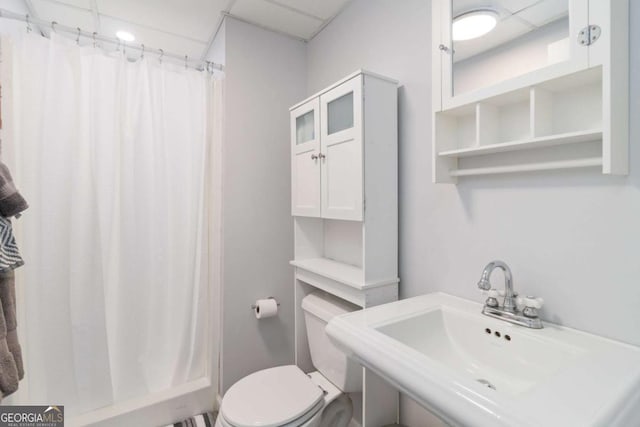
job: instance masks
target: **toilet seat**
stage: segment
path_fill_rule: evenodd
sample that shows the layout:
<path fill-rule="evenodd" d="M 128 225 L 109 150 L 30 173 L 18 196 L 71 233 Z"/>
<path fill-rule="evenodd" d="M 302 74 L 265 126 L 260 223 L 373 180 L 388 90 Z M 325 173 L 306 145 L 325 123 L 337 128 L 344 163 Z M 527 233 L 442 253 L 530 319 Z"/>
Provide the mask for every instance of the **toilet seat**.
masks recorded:
<path fill-rule="evenodd" d="M 324 406 L 323 391 L 304 372 L 294 365 L 288 365 L 262 370 L 247 376 L 235 383 L 226 393 L 222 402 L 220 413 L 226 424 L 236 427 L 281 427 L 291 425 L 300 425 L 315 415 Z"/>

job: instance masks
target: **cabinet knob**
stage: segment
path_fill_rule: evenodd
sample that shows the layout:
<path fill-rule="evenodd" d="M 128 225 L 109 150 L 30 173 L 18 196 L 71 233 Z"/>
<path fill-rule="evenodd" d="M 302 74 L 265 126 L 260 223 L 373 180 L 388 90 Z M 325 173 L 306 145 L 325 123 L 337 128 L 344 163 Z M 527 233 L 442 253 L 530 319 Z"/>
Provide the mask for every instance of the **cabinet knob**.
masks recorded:
<path fill-rule="evenodd" d="M 320 159 L 323 159 L 327 157 L 323 154 L 321 153 L 320 152 L 318 156 Z"/>
<path fill-rule="evenodd" d="M 318 155 L 314 154 L 312 154 L 311 157 L 312 160 L 316 160 L 318 159 Z"/>

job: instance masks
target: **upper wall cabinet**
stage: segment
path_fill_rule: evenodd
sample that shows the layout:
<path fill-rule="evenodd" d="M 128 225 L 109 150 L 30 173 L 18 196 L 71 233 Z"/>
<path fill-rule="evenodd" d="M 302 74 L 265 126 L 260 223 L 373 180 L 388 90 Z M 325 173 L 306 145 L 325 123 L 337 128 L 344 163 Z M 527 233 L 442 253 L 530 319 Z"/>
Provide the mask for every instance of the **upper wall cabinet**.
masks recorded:
<path fill-rule="evenodd" d="M 396 82 L 360 70 L 290 109 L 291 123 L 292 170 L 292 215 L 297 216 L 307 216 L 334 219 L 362 221 L 366 196 L 365 169 L 365 162 L 380 162 L 387 159 L 366 157 L 367 151 L 376 152 L 375 144 L 384 147 L 383 135 L 396 130 L 396 117 L 377 115 L 382 111 L 395 111 L 396 93 Z M 375 170 L 378 165 L 370 163 L 366 167 Z M 387 131 L 381 133 L 377 126 L 386 127 Z M 388 143 L 395 143 L 395 138 Z"/>
<path fill-rule="evenodd" d="M 489 0 L 433 0 L 433 182 L 457 182 L 457 177 L 490 174 L 583 167 L 600 168 L 604 174 L 628 174 L 628 0 Z"/>

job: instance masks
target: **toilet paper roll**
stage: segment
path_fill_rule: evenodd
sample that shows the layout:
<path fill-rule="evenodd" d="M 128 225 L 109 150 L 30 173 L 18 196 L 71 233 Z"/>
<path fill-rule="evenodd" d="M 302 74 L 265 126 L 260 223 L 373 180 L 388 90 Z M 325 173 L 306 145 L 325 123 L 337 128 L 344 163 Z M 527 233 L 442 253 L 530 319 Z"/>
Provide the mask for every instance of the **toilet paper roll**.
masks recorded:
<path fill-rule="evenodd" d="M 278 304 L 276 300 L 272 298 L 266 299 L 260 299 L 255 302 L 254 309 L 255 315 L 257 319 L 269 318 L 277 315 L 278 309 Z"/>

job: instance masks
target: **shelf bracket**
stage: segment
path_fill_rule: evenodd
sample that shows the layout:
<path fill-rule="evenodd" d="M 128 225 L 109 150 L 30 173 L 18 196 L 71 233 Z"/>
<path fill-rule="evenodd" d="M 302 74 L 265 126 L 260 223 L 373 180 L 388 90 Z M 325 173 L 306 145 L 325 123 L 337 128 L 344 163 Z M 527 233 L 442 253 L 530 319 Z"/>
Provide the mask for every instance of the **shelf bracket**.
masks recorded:
<path fill-rule="evenodd" d="M 601 35 L 601 28 L 597 25 L 590 25 L 580 30 L 578 34 L 577 40 L 580 45 L 585 46 L 589 46 L 593 44 L 598 40 Z"/>

